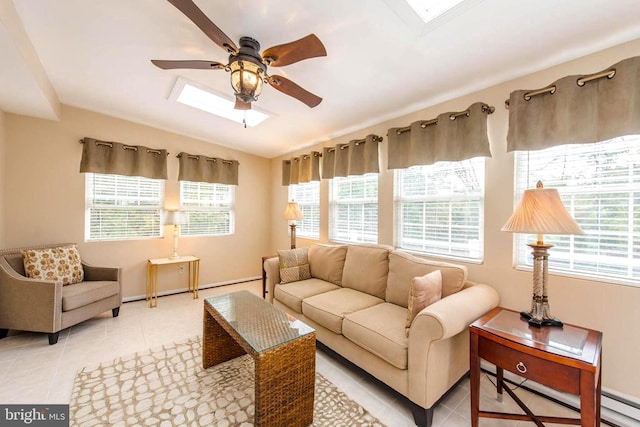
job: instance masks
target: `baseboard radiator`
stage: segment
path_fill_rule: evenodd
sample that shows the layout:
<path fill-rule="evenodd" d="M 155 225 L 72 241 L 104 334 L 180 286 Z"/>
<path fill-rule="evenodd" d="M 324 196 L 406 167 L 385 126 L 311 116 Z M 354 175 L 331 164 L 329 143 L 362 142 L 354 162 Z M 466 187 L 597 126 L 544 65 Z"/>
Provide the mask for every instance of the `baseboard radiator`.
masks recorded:
<path fill-rule="evenodd" d="M 618 392 L 611 390 L 603 389 L 601 397 L 601 417 L 603 421 L 607 421 L 609 425 L 624 427 L 640 427 L 640 401 L 630 396 L 625 396 Z M 523 378 L 504 370 L 504 378 L 517 386 L 521 384 L 521 387 L 550 398 L 566 406 L 573 408 L 579 408 L 579 396 L 563 393 L 550 388 L 530 380 L 526 380 Z M 481 367 L 484 372 L 494 376 L 496 371 L 494 365 L 482 360 Z M 491 381 L 495 382 L 494 377 Z"/>
<path fill-rule="evenodd" d="M 217 287 L 230 285 L 242 283 L 259 280 L 263 280 L 261 276 L 255 276 L 257 277 L 242 278 L 223 282 L 219 282 L 202 285 L 198 286 L 198 290 L 202 290 Z M 177 294 L 181 293 L 185 293 L 189 291 L 187 287 L 181 288 L 164 291 L 158 293 L 158 297 L 169 295 Z M 123 298 L 123 302 L 130 302 L 142 300 L 146 299 L 146 295 L 137 295 Z"/>

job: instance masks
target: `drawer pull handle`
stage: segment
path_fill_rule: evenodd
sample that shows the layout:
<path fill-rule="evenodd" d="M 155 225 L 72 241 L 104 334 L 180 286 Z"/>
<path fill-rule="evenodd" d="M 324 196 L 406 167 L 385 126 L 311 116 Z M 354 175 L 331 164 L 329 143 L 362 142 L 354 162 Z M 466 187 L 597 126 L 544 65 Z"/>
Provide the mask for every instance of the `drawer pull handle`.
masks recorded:
<path fill-rule="evenodd" d="M 527 372 L 527 368 L 525 364 L 522 362 L 518 362 L 516 366 L 517 371 L 523 374 L 524 374 Z"/>

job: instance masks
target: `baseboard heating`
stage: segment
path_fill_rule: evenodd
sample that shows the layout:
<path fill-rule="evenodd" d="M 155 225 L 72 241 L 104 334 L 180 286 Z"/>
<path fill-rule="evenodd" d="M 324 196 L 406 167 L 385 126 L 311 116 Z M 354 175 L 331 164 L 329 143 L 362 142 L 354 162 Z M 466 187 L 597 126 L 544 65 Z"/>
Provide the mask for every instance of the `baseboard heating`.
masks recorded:
<path fill-rule="evenodd" d="M 616 427 L 640 427 L 640 402 L 632 397 L 624 395 L 618 392 L 607 389 L 603 389 L 601 395 L 601 417 L 604 425 Z M 518 385 L 522 383 L 521 387 L 550 399 L 564 406 L 574 409 L 579 408 L 579 396 L 569 394 L 560 392 L 535 382 L 528 380 L 523 383 L 523 378 L 504 370 L 504 378 L 513 384 Z M 483 372 L 490 375 L 495 376 L 495 366 L 483 360 L 481 360 L 481 367 Z"/>
<path fill-rule="evenodd" d="M 258 280 L 262 280 L 261 276 L 254 277 L 244 278 L 221 282 L 212 283 L 198 286 L 198 290 L 202 290 L 211 288 L 224 286 L 243 283 Z M 158 293 L 158 297 L 176 294 L 190 292 L 186 286 L 185 288 L 180 288 L 163 291 Z M 137 295 L 123 298 L 123 302 L 130 302 L 142 300 L 146 299 L 146 295 Z"/>

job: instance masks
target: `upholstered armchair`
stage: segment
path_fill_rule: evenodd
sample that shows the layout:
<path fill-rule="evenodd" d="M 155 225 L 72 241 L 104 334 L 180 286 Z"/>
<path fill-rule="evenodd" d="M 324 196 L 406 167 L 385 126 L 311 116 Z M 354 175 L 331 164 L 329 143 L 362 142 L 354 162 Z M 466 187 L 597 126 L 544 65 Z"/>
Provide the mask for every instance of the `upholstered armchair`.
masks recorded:
<path fill-rule="evenodd" d="M 57 343 L 60 331 L 111 309 L 113 317 L 117 317 L 122 302 L 121 279 L 121 268 L 95 267 L 82 262 L 74 244 L 56 244 L 36 247 L 0 250 L 0 339 L 6 337 L 9 330 L 18 330 L 47 333 L 50 345 Z M 28 262 L 25 269 L 25 253 Z"/>

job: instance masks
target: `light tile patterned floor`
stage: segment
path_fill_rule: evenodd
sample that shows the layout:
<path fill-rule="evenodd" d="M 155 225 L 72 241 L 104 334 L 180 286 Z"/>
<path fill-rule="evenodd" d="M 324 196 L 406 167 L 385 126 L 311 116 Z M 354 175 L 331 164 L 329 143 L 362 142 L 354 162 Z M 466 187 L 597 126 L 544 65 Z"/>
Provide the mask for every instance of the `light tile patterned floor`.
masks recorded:
<path fill-rule="evenodd" d="M 245 283 L 201 290 L 199 299 L 193 300 L 189 294 L 179 294 L 160 298 L 156 308 L 150 309 L 145 301 L 130 302 L 123 305 L 118 318 L 112 318 L 109 312 L 61 332 L 57 345 L 49 346 L 46 334 L 19 333 L 0 340 L 0 403 L 68 403 L 75 373 L 82 367 L 147 349 L 157 345 L 187 338 L 202 333 L 202 302 L 204 297 L 245 289 L 261 296 L 261 282 L 254 281 Z M 411 411 L 407 401 L 372 378 L 329 353 L 319 350 L 317 354 L 317 370 L 389 427 L 414 426 Z M 436 409 L 434 415 L 434 427 L 465 427 L 470 425 L 469 383 L 466 378 L 452 391 Z M 572 412 L 519 388 L 517 395 L 534 409 L 542 409 L 550 415 L 575 416 Z M 491 398 L 495 392 L 487 377 L 482 377 L 481 408 L 489 410 L 518 410 L 515 405 L 506 395 L 503 404 Z M 534 423 L 516 423 L 512 421 L 481 419 L 480 426 L 528 426 Z"/>

